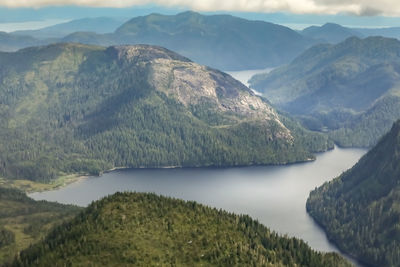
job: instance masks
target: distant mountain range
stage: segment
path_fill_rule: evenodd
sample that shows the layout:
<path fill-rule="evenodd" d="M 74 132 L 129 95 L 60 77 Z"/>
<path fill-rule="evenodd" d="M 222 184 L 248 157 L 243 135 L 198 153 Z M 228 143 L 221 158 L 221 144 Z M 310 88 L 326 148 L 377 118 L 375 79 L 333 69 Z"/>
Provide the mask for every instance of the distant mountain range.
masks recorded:
<path fill-rule="evenodd" d="M 389 130 L 393 122 L 400 118 L 400 40 L 380 37 L 371 37 L 364 39 L 352 37 L 336 45 L 325 44 L 312 47 L 288 65 L 277 69 L 267 74 L 256 75 L 250 80 L 251 87 L 265 95 L 274 105 L 300 118 L 306 126 L 312 129 L 329 131 L 330 136 L 341 146 L 373 146 L 383 134 Z"/>
<path fill-rule="evenodd" d="M 23 47 L 46 43 L 63 42 L 76 42 L 86 44 L 103 45 L 103 46 L 123 44 L 147 44 L 163 46 L 202 64 L 224 70 L 259 69 L 280 65 L 289 62 L 307 48 L 316 43 L 313 39 L 304 36 L 286 27 L 262 21 L 252 21 L 228 15 L 214 15 L 208 16 L 193 12 L 186 12 L 171 16 L 156 14 L 133 18 L 112 32 L 119 22 L 112 19 L 103 18 L 78 20 L 34 31 L 24 31 L 15 33 L 11 35 L 30 35 L 36 38 L 36 44 L 33 39 L 29 44 L 22 43 L 14 46 L 14 50 Z M 7 51 L 10 51 L 12 47 L 8 47 Z M 0 37 L 0 46 L 3 41 Z"/>
<path fill-rule="evenodd" d="M 338 24 L 332 23 L 327 23 L 321 26 L 312 26 L 300 31 L 301 34 L 308 37 L 313 38 L 321 42 L 333 43 L 334 44 L 341 42 L 350 37 L 358 37 L 362 38 L 374 36 L 380 36 L 390 38 L 395 38 L 400 39 L 400 27 L 376 28 L 351 28 L 342 26 Z"/>
<path fill-rule="evenodd" d="M 34 46 L 45 44 L 49 42 L 48 40 L 44 41 L 39 40 L 30 36 L 22 35 L 15 35 L 4 32 L 0 32 L 0 51 L 8 52 L 9 51 L 15 51 L 19 49 Z"/>
<path fill-rule="evenodd" d="M 248 88 L 227 74 L 195 63 L 186 58 L 164 48 L 145 45 L 111 47 L 107 48 L 75 44 L 56 44 L 51 46 L 29 48 L 13 53 L 0 53 L 1 70 L 0 75 L 0 125 L 0 145 L 2 152 L 0 156 L 0 175 L 9 178 L 21 178 L 47 181 L 64 173 L 85 173 L 98 174 L 113 167 L 216 166 L 231 166 L 261 164 L 280 164 L 313 159 L 311 152 L 325 150 L 332 146 L 322 135 L 306 131 L 296 123 L 278 114 L 264 99 L 257 96 Z"/>
<path fill-rule="evenodd" d="M 393 125 L 390 132 L 384 136 L 376 146 L 372 149 L 352 168 L 334 180 L 323 185 L 312 192 L 307 202 L 307 210 L 326 231 L 328 236 L 332 240 L 344 251 L 370 266 L 400 266 L 400 164 L 400 120 Z"/>
<path fill-rule="evenodd" d="M 356 36 L 357 37 L 363 37 L 363 34 L 355 30 L 348 28 L 342 26 L 337 24 L 331 23 L 327 23 L 322 26 L 312 26 L 305 29 L 301 31 L 302 35 L 319 40 L 319 42 L 337 43 L 341 42 L 350 37 Z"/>
<path fill-rule="evenodd" d="M 297 56 L 313 45 L 320 43 L 337 43 L 353 36 L 362 38 L 375 35 L 398 38 L 400 37 L 400 28 L 364 29 L 349 28 L 333 23 L 328 23 L 322 26 L 312 26 L 301 31 L 297 32 L 281 25 L 260 21 L 252 21 L 228 15 L 203 15 L 189 11 L 173 15 L 153 14 L 137 17 L 123 23 L 123 20 L 105 17 L 80 19 L 36 30 L 17 31 L 7 35 L 0 36 L 0 51 L 15 51 L 22 48 L 59 42 L 73 42 L 104 46 L 130 44 L 146 44 L 163 46 L 202 64 L 216 68 L 226 70 L 260 69 L 279 66 L 290 62 Z"/>
<path fill-rule="evenodd" d="M 228 15 L 217 15 L 207 16 L 192 12 L 185 12 L 174 16 L 167 16 L 156 14 L 134 18 L 117 29 L 113 36 L 121 43 L 145 43 L 158 45 L 168 48 L 188 57 L 197 62 L 223 70 L 252 69 L 262 68 L 280 65 L 288 62 L 315 42 L 286 27 L 261 21 L 251 21 Z"/>
<path fill-rule="evenodd" d="M 47 27 L 37 30 L 28 30 L 18 31 L 12 32 L 13 35 L 17 35 L 30 36 L 39 39 L 58 38 L 62 38 L 72 33 L 77 32 L 93 32 L 101 34 L 114 32 L 116 29 L 124 23 L 124 20 L 106 17 L 99 17 L 97 18 L 85 18 L 71 21 Z"/>

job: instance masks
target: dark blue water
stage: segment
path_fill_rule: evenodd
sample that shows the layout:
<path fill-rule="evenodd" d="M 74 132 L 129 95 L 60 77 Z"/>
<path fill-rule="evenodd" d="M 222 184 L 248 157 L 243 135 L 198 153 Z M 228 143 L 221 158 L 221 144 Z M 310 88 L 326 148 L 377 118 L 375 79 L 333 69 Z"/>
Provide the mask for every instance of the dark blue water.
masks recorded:
<path fill-rule="evenodd" d="M 316 187 L 337 176 L 353 165 L 367 151 L 359 149 L 337 149 L 319 154 L 316 161 L 312 162 L 283 166 L 248 167 L 219 169 L 215 168 L 197 169 L 137 169 L 113 171 L 100 177 L 91 177 L 80 181 L 58 190 L 31 194 L 30 196 L 37 200 L 42 199 L 85 206 L 92 201 L 116 192 L 121 191 L 155 192 L 155 193 L 187 200 L 193 200 L 214 207 L 241 214 L 247 214 L 257 219 L 265 225 L 280 233 L 301 238 L 307 242 L 312 248 L 322 251 L 337 251 L 336 247 L 328 241 L 323 231 L 306 212 L 305 205 L 309 192 Z"/>

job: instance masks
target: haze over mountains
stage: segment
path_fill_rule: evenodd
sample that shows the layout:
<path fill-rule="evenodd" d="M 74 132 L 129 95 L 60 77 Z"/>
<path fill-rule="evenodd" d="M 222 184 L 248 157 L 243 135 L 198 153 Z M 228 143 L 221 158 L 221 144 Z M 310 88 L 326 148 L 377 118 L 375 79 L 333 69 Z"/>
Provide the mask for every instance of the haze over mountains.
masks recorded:
<path fill-rule="evenodd" d="M 11 51 L 15 51 L 19 49 L 28 47 L 35 46 L 47 43 L 47 41 L 41 41 L 37 39 L 30 36 L 26 36 L 22 35 L 20 36 L 11 34 L 4 32 L 0 32 L 0 51 L 5 51 L 3 52 Z"/>
<path fill-rule="evenodd" d="M 322 43 L 328 42 L 329 43 L 337 43 L 341 42 L 350 37 L 363 37 L 363 34 L 355 30 L 348 28 L 342 26 L 337 24 L 331 23 L 327 23 L 321 26 L 311 26 L 301 31 L 302 35 L 319 40 Z"/>
<path fill-rule="evenodd" d="M 172 15 L 152 14 L 133 18 L 125 22 L 109 18 L 91 18 L 73 21 L 41 29 L 0 34 L 0 50 L 18 52 L 0 52 L 0 176 L 2 182 L 21 179 L 51 183 L 60 176 L 72 174 L 98 175 L 115 168 L 226 167 L 304 162 L 316 158 L 313 154 L 333 148 L 333 143 L 347 147 L 371 147 L 378 143 L 354 168 L 312 192 L 306 208 L 341 248 L 370 265 L 379 266 L 397 266 L 400 261 L 399 192 L 399 121 L 385 134 L 400 116 L 400 40 L 400 28 L 374 29 L 355 29 L 331 23 L 298 31 L 276 24 L 224 15 L 204 15 L 191 11 Z M 28 245 L 23 240 L 37 241 L 50 231 L 46 238 L 16 257 L 14 266 L 86 264 L 125 265 L 161 263 L 168 264 L 330 266 L 349 266 L 335 254 L 323 254 L 312 251 L 305 243 L 293 238 L 282 238 L 248 217 L 229 214 L 192 203 L 146 194 L 120 193 L 96 202 L 68 223 L 49 231 L 65 217 L 70 218 L 79 212 L 79 208 L 31 200 L 18 191 L 0 188 L 0 263 Z M 231 70 L 262 69 L 267 67 L 278 67 L 270 73 L 257 75 L 251 79 L 251 86 L 267 98 L 261 97 L 232 77 L 216 69 Z"/>
<path fill-rule="evenodd" d="M 101 34 L 114 32 L 124 21 L 123 19 L 119 19 L 107 17 L 99 17 L 97 18 L 86 18 L 74 20 L 67 22 L 51 26 L 36 30 L 24 30 L 12 32 L 12 34 L 17 35 L 30 36 L 39 39 L 58 38 L 62 38 L 72 33 L 77 32 L 93 32 Z"/>
<path fill-rule="evenodd" d="M 208 16 L 193 12 L 186 12 L 171 16 L 156 14 L 133 18 L 118 28 L 115 32 L 108 34 L 100 34 L 101 24 L 95 25 L 86 21 L 78 21 L 34 31 L 25 31 L 17 34 L 29 34 L 37 37 L 54 36 L 54 31 L 61 33 L 78 28 L 82 24 L 80 32 L 65 36 L 58 40 L 51 39 L 46 42 L 77 42 L 86 44 L 105 45 L 103 46 L 122 44 L 147 44 L 163 46 L 181 54 L 201 64 L 225 70 L 260 69 L 273 66 L 277 66 L 290 61 L 311 45 L 315 44 L 314 40 L 306 37 L 286 27 L 262 21 L 251 21 L 228 15 L 212 15 Z M 111 29 L 113 24 L 106 29 Z M 95 29 L 97 33 L 91 32 Z M 21 48 L 19 45 L 16 49 Z"/>
<path fill-rule="evenodd" d="M 288 65 L 277 69 L 269 73 L 255 76 L 251 81 L 251 87 L 264 94 L 275 105 L 300 118 L 307 127 L 317 130 L 327 130 L 335 141 L 342 146 L 373 146 L 381 136 L 389 130 L 393 122 L 400 118 L 400 40 L 380 37 L 371 37 L 364 39 L 352 37 L 336 45 L 324 44 L 312 47 Z"/>
<path fill-rule="evenodd" d="M 350 37 L 355 37 L 364 38 L 374 36 L 380 36 L 390 38 L 400 38 L 400 27 L 371 28 L 355 28 L 345 27 L 338 24 L 332 23 L 327 23 L 321 26 L 312 26 L 304 29 L 300 32 L 305 36 L 319 40 L 319 42 L 326 42 L 335 44 L 341 42 Z"/>
<path fill-rule="evenodd" d="M 283 26 L 263 21 L 248 20 L 230 15 L 204 15 L 194 12 L 188 11 L 174 15 L 163 15 L 155 13 L 145 16 L 135 17 L 125 23 L 123 19 L 119 19 L 104 17 L 80 19 L 36 30 L 17 31 L 0 37 L 0 51 L 13 51 L 30 46 L 48 44 L 56 42 L 73 42 L 106 46 L 124 44 L 147 44 L 163 46 L 181 54 L 199 63 L 219 69 L 228 70 L 259 69 L 278 66 L 288 63 L 310 46 L 320 43 L 338 43 L 351 36 L 364 37 L 375 35 L 399 38 L 400 34 L 399 28 L 365 29 L 348 28 L 334 23 L 328 23 L 322 26 L 313 26 L 298 32 Z"/>

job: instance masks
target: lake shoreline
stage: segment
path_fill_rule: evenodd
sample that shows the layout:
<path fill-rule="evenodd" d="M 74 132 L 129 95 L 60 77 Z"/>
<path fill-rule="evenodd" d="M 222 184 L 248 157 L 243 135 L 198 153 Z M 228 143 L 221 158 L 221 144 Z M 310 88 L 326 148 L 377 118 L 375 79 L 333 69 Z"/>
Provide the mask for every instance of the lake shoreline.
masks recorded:
<path fill-rule="evenodd" d="M 280 234 L 292 236 L 305 240 L 313 249 L 324 252 L 338 251 L 337 247 L 327 239 L 326 234 L 320 226 L 310 217 L 305 208 L 305 203 L 310 191 L 337 176 L 355 164 L 366 151 L 357 149 L 342 149 L 335 147 L 335 149 L 321 153 L 316 153 L 316 160 L 311 162 L 296 163 L 285 165 L 232 166 L 224 168 L 210 166 L 201 168 L 168 166 L 163 166 L 171 168 L 113 168 L 99 177 L 92 177 L 62 188 L 58 190 L 31 194 L 30 197 L 36 200 L 54 201 L 65 204 L 71 204 L 85 207 L 94 201 L 117 192 L 147 192 L 190 201 L 195 201 L 201 204 L 239 214 L 247 214 Z"/>
<path fill-rule="evenodd" d="M 174 169 L 225 169 L 237 168 L 256 167 L 288 166 L 299 164 L 303 164 L 316 161 L 316 157 L 298 161 L 273 164 L 252 164 L 230 165 L 226 165 L 218 166 L 220 165 L 197 166 L 178 166 L 172 165 L 156 167 L 148 167 L 144 166 L 136 167 L 115 167 L 102 171 L 99 175 L 87 174 L 69 174 L 65 176 L 60 176 L 50 183 L 43 183 L 27 180 L 16 180 L 4 179 L 0 180 L 0 185 L 4 185 L 7 187 L 11 187 L 23 191 L 29 195 L 30 194 L 56 190 L 61 189 L 71 184 L 76 183 L 88 178 L 95 177 L 100 177 L 104 174 L 110 173 L 115 171 L 124 170 L 151 170 Z M 324 153 L 334 149 L 334 148 L 321 152 L 314 153 L 316 154 Z M 71 178 L 65 180 L 66 176 Z"/>
<path fill-rule="evenodd" d="M 316 218 L 311 215 L 306 206 L 306 211 L 307 213 L 312 219 L 324 232 L 329 242 L 330 242 L 335 245 L 339 252 L 348 260 L 354 264 L 356 264 L 357 267 L 366 267 L 368 263 L 364 262 L 356 257 L 355 255 L 351 254 L 343 249 L 339 243 L 329 235 L 327 230 Z"/>

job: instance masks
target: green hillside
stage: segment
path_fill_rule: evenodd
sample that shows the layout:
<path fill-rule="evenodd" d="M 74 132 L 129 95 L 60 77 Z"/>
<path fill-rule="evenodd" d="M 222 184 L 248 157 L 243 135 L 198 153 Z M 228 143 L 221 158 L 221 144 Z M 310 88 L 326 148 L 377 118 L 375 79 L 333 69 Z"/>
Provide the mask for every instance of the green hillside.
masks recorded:
<path fill-rule="evenodd" d="M 13 266 L 63 266 L 67 265 L 78 266 L 153 266 L 157 265 L 180 266 L 342 266 L 351 266 L 336 253 L 325 254 L 312 251 L 306 243 L 294 238 L 281 237 L 247 216 L 235 215 L 198 204 L 149 194 L 137 193 L 119 193 L 93 203 L 73 220 L 53 230 L 44 241 L 22 252 L 19 259 Z"/>
<path fill-rule="evenodd" d="M 329 131 L 333 139 L 341 146 L 348 146 L 369 147 L 374 145 L 384 133 L 389 130 L 394 121 L 400 118 L 400 41 L 381 37 L 371 37 L 364 39 L 353 37 L 336 45 L 323 44 L 312 47 L 288 65 L 277 69 L 268 74 L 257 75 L 251 79 L 251 87 L 263 93 L 276 106 L 300 118 L 309 129 Z"/>
<path fill-rule="evenodd" d="M 400 260 L 400 149 L 400 120 L 394 124 L 389 133 L 383 137 L 377 145 L 370 151 L 352 168 L 331 182 L 325 184 L 311 193 L 307 203 L 307 210 L 325 229 L 329 238 L 335 242 L 341 249 L 371 266 L 400 266 Z"/>
<path fill-rule="evenodd" d="M 6 263 L 12 261 L 17 253 L 44 238 L 47 233 L 56 225 L 60 224 L 64 221 L 73 218 L 81 209 L 74 206 L 64 205 L 42 201 L 35 201 L 27 196 L 22 192 L 11 189 L 7 189 L 0 187 L 0 267 Z"/>
<path fill-rule="evenodd" d="M 114 167 L 215 166 L 230 166 L 264 164 L 281 164 L 312 159 L 311 151 L 324 151 L 331 146 L 324 136 L 306 131 L 294 122 L 277 114 L 265 100 L 255 95 L 246 87 L 225 73 L 199 65 L 164 48 L 144 45 L 112 47 L 107 48 L 73 44 L 56 44 L 48 46 L 21 50 L 15 53 L 0 53 L 1 70 L 0 75 L 0 147 L 0 175 L 7 178 L 49 181 L 61 175 L 76 173 L 99 174 L 103 171 Z M 282 124 L 281 117 L 287 122 Z"/>

